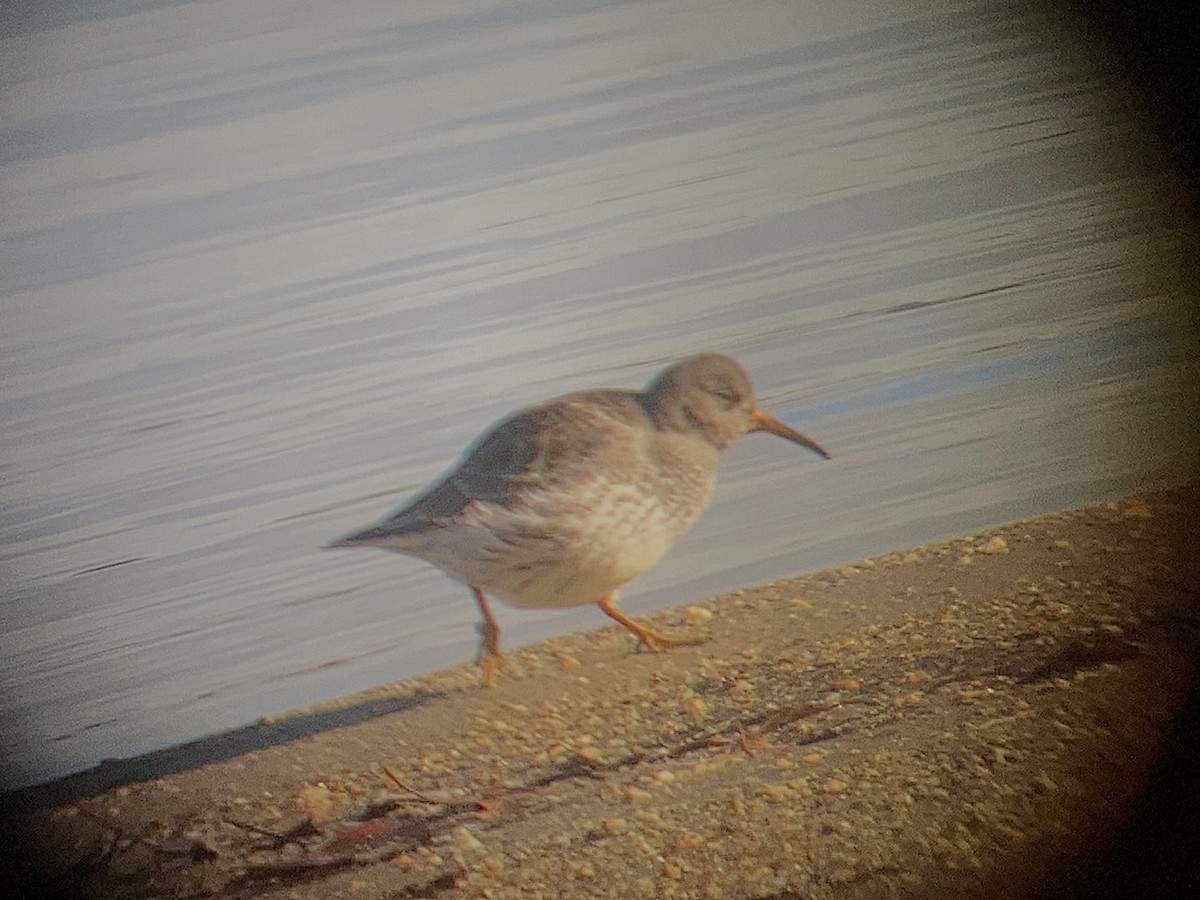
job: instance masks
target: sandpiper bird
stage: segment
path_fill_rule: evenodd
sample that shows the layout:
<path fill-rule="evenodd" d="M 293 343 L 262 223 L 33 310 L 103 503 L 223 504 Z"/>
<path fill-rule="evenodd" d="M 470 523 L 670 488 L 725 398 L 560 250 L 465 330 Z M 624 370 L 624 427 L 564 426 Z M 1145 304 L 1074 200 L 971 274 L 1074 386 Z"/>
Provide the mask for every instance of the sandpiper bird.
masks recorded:
<path fill-rule="evenodd" d="M 714 488 L 719 452 L 744 433 L 764 430 L 830 458 L 818 444 L 758 408 L 748 376 L 736 361 L 724 355 L 704 354 L 687 358 L 665 369 L 642 392 L 608 389 L 578 392 L 521 410 L 484 433 L 445 477 L 375 525 L 333 541 L 328 547 L 376 547 L 422 558 L 471 588 L 482 615 L 479 659 L 485 685 L 492 684 L 499 647 L 499 629 L 484 594 L 491 594 L 519 608 L 555 608 L 594 604 L 637 636 L 640 646 L 657 653 L 665 644 L 695 642 L 692 636 L 658 632 L 625 616 L 617 604 L 617 589 L 655 564 L 708 505 Z"/>

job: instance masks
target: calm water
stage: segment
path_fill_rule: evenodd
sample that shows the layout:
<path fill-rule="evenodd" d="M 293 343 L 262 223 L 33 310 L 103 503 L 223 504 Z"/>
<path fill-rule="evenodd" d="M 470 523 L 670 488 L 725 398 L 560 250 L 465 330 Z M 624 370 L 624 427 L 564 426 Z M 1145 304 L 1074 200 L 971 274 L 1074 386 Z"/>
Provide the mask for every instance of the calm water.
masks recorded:
<path fill-rule="evenodd" d="M 476 614 L 468 593 L 423 563 L 380 553 L 319 552 L 326 539 L 373 520 L 444 469 L 477 432 L 510 408 L 577 388 L 640 385 L 668 360 L 703 349 L 729 351 L 748 365 L 767 408 L 832 449 L 828 464 L 780 440 L 756 435 L 728 452 L 714 509 L 659 567 L 625 591 L 634 613 L 987 525 L 1179 480 L 1192 471 L 1184 406 L 1192 364 L 1176 313 L 1194 298 L 1172 172 L 1149 144 L 1131 102 L 1069 28 L 1002 4 L 725 2 L 342 2 L 111 0 L 7 17 L 0 42 L 0 364 L 3 752 L 7 784 L 30 782 L 244 723 L 256 717 L 471 658 Z M 599 611 L 500 611 L 508 645 L 606 623 Z"/>

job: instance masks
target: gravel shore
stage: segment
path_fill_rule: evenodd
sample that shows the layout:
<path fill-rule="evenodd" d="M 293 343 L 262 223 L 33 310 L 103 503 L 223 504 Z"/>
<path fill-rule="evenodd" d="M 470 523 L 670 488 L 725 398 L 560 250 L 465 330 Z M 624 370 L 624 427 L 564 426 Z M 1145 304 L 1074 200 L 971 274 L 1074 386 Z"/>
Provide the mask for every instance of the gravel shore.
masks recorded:
<path fill-rule="evenodd" d="M 1195 834 L 1194 777 L 1175 755 L 1193 740 L 1188 702 L 1200 653 L 1200 567 L 1195 550 L 1200 488 L 1191 486 L 1010 525 L 726 595 L 652 617 L 659 627 L 702 630 L 708 640 L 661 654 L 634 653 L 632 636 L 617 627 L 575 634 L 509 653 L 492 690 L 479 689 L 476 669 L 464 666 L 259 723 L 243 733 L 191 744 L 192 761 L 170 751 L 8 799 L 23 810 L 9 824 L 36 879 L 64 893 L 103 897 L 435 898 L 596 897 L 827 898 L 1163 895 L 1191 876 L 1180 862 Z"/>

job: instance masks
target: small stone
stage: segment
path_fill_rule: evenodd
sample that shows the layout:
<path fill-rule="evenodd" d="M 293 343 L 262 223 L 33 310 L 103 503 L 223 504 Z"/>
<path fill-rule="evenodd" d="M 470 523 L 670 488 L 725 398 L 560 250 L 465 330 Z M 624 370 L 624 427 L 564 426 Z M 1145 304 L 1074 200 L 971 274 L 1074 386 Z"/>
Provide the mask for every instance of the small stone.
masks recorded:
<path fill-rule="evenodd" d="M 484 868 L 491 872 L 499 872 L 505 868 L 505 863 L 503 857 L 495 854 L 488 854 L 483 857 L 481 861 Z"/>
<path fill-rule="evenodd" d="M 697 724 L 705 720 L 708 715 L 708 705 L 706 701 L 692 694 L 691 696 L 685 697 L 681 703 L 681 710 L 684 716 L 692 723 Z"/>
<path fill-rule="evenodd" d="M 553 654 L 560 668 L 565 669 L 579 667 L 581 664 L 580 660 L 574 656 L 565 652 L 559 651 Z"/>
<path fill-rule="evenodd" d="M 860 689 L 862 685 L 861 679 L 850 677 L 844 677 L 838 679 L 833 682 L 832 686 L 835 691 L 855 691 Z"/>
<path fill-rule="evenodd" d="M 657 772 L 653 775 L 654 780 L 660 783 L 672 783 L 676 781 L 676 777 L 674 773 L 669 770 L 664 769 Z"/>
<path fill-rule="evenodd" d="M 711 610 L 697 606 L 687 606 L 682 609 L 683 616 L 689 624 L 696 625 L 704 624 L 712 619 L 714 614 Z"/>
<path fill-rule="evenodd" d="M 759 787 L 756 793 L 761 796 L 772 802 L 777 802 L 787 798 L 788 790 L 784 785 L 776 784 L 766 784 Z"/>
<path fill-rule="evenodd" d="M 909 684 L 922 683 L 932 680 L 932 675 L 924 670 L 912 670 L 904 673 L 902 681 Z"/>
<path fill-rule="evenodd" d="M 994 536 L 978 548 L 979 552 L 991 555 L 1008 553 L 1009 549 L 1008 545 L 1004 538 L 999 536 Z"/>
<path fill-rule="evenodd" d="M 606 832 L 611 835 L 622 835 L 628 833 L 630 829 L 629 821 L 620 817 L 613 817 L 603 821 L 603 827 Z"/>
<path fill-rule="evenodd" d="M 849 784 L 845 781 L 840 779 L 832 778 L 824 782 L 821 786 L 822 793 L 831 794 L 838 794 L 843 793 L 849 788 Z"/>
<path fill-rule="evenodd" d="M 960 556 L 957 562 L 958 566 L 968 566 L 973 564 L 973 555 L 969 554 L 965 554 Z"/>
<path fill-rule="evenodd" d="M 824 755 L 819 752 L 810 752 L 801 757 L 801 759 L 804 763 L 811 765 L 819 764 L 824 761 Z"/>
<path fill-rule="evenodd" d="M 652 794 L 644 789 L 634 786 L 630 786 L 625 789 L 624 795 L 627 801 L 633 803 L 639 803 L 652 799 Z"/>
<path fill-rule="evenodd" d="M 483 844 L 464 826 L 459 826 L 453 830 L 452 835 L 454 846 L 461 851 L 466 852 L 473 852 L 483 849 Z"/>
<path fill-rule="evenodd" d="M 1036 793 L 1046 794 L 1057 793 L 1060 787 L 1048 776 L 1043 774 L 1034 779 L 1032 787 Z"/>
<path fill-rule="evenodd" d="M 806 797 L 811 795 L 813 791 L 811 786 L 806 778 L 795 778 L 787 782 L 788 788 L 795 793 Z"/>
<path fill-rule="evenodd" d="M 314 785 L 307 785 L 297 794 L 296 805 L 305 815 L 310 823 L 315 824 L 326 820 L 330 815 L 334 805 L 333 797 L 326 785 L 322 783 Z"/>
<path fill-rule="evenodd" d="M 587 879 L 594 878 L 596 873 L 594 865 L 589 860 L 581 860 L 573 862 L 571 867 L 577 876 Z"/>

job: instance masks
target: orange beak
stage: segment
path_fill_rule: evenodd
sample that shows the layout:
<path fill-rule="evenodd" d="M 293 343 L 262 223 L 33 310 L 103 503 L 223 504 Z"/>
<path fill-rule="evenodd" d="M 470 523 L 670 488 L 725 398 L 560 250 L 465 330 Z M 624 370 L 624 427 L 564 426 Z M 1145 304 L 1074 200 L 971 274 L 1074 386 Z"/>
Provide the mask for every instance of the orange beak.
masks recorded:
<path fill-rule="evenodd" d="M 829 453 L 814 441 L 769 415 L 760 408 L 755 408 L 750 414 L 750 432 L 767 432 L 783 438 L 805 447 L 827 459 L 831 458 Z"/>

